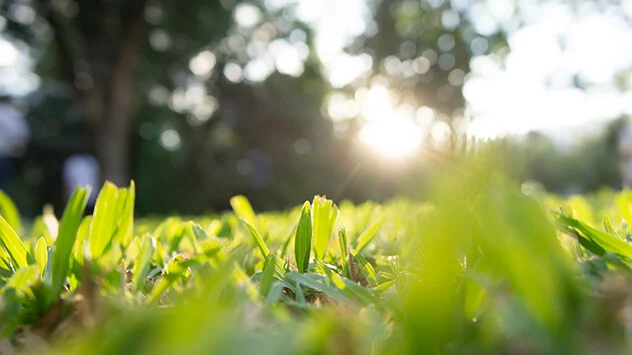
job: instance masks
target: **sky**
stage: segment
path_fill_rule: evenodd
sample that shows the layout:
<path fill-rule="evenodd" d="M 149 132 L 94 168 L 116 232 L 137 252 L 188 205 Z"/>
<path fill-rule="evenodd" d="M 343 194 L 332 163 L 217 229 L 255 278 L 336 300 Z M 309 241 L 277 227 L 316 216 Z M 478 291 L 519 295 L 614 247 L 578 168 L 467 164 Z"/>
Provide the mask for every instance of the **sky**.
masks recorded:
<path fill-rule="evenodd" d="M 632 84 L 618 85 L 614 77 L 621 74 L 632 83 L 632 77 L 625 73 L 632 69 L 632 24 L 632 0 L 623 0 L 621 8 L 625 13 L 596 10 L 592 1 L 574 2 L 526 0 L 490 0 L 477 2 L 472 6 L 469 0 L 450 0 L 453 8 L 466 8 L 476 30 L 482 35 L 490 35 L 501 29 L 508 32 L 509 52 L 503 59 L 497 55 L 486 55 L 473 58 L 463 89 L 469 118 L 468 134 L 479 137 L 492 138 L 509 134 L 521 134 L 536 130 L 552 131 L 607 121 L 632 113 Z M 320 0 L 268 0 L 267 4 L 272 8 L 296 2 L 296 15 L 317 29 L 316 47 L 332 87 L 342 87 L 368 71 L 371 65 L 371 58 L 344 54 L 344 48 L 357 35 L 369 30 L 370 11 L 366 0 Z M 384 152 L 401 154 L 403 150 L 412 151 L 420 139 L 410 136 L 411 122 L 420 127 L 419 116 L 427 117 L 428 108 L 407 112 L 389 99 L 389 95 L 377 95 L 369 100 L 371 107 L 363 107 L 363 102 L 333 94 L 329 106 L 330 117 L 342 119 L 350 117 L 359 112 L 380 112 L 382 120 L 378 122 L 365 115 L 366 125 L 361 137 Z M 586 89 L 578 89 L 573 85 L 577 78 L 586 85 Z M 429 126 L 424 130 L 443 132 L 446 128 Z M 516 7 L 520 8 L 521 26 L 514 15 Z M 383 88 L 368 88 L 369 92 L 381 92 Z"/>
<path fill-rule="evenodd" d="M 464 93 L 475 120 L 470 129 L 480 134 L 492 136 L 504 133 L 523 133 L 533 130 L 558 128 L 608 120 L 632 113 L 632 87 L 628 84 L 621 88 L 616 85 L 615 76 L 630 70 L 632 63 L 632 27 L 618 13 L 606 14 L 596 12 L 589 1 L 574 11 L 568 6 L 557 3 L 531 4 L 525 8 L 527 26 L 513 31 L 509 37 L 510 52 L 504 60 L 492 55 L 476 58 L 471 62 L 472 74 L 464 87 Z M 574 75 L 589 85 L 585 91 L 573 87 Z M 627 16 L 632 16 L 632 1 L 625 0 Z"/>
<path fill-rule="evenodd" d="M 510 133 L 525 133 L 532 130 L 551 129 L 613 119 L 632 111 L 632 85 L 616 86 L 613 77 L 631 68 L 632 60 L 632 25 L 626 23 L 621 14 L 600 12 L 591 7 L 592 2 L 581 2 L 574 8 L 556 1 L 518 0 L 490 0 L 478 2 L 473 6 L 466 0 L 450 0 L 453 7 L 466 7 L 477 31 L 483 35 L 502 29 L 508 31 L 510 52 L 504 59 L 495 55 L 477 56 L 471 62 L 472 73 L 468 74 L 463 88 L 471 121 L 469 133 L 482 137 L 493 137 Z M 316 49 L 328 79 L 334 88 L 341 88 L 369 71 L 373 62 L 369 55 L 351 56 L 343 50 L 355 37 L 372 30 L 370 9 L 366 0 L 265 0 L 266 7 L 273 9 L 295 3 L 295 16 L 316 28 Z M 394 137 L 406 135 L 412 124 L 427 125 L 427 107 L 414 111 L 396 104 L 378 83 L 375 88 L 367 88 L 366 92 L 375 94 L 373 106 L 385 115 L 381 122 L 365 116 L 368 126 L 363 136 L 372 137 L 387 126 L 391 126 L 389 135 Z M 290 75 L 299 75 L 302 71 L 301 59 L 306 57 L 305 49 L 296 43 L 276 41 L 272 57 L 262 57 L 243 68 L 233 65 L 223 74 L 235 80 L 265 78 L 275 68 Z M 32 65 L 26 46 L 15 46 L 0 37 L 0 90 L 9 87 L 17 94 L 23 94 L 38 87 L 37 77 L 30 73 Z M 339 100 L 330 110 L 355 114 L 368 111 L 360 99 L 333 98 Z M 236 20 L 245 26 L 253 26 L 262 18 L 256 8 L 243 6 L 235 12 Z M 212 53 L 206 53 L 192 68 L 204 73 L 212 69 L 215 62 Z M 587 90 L 580 90 L 572 86 L 576 76 L 589 85 Z M 622 9 L 632 18 L 632 0 L 624 0 Z M 517 5 L 525 25 L 518 27 L 514 12 Z M 429 126 L 425 130 L 435 131 L 443 129 Z M 395 144 L 396 137 L 384 146 Z M 419 140 L 411 137 L 411 143 Z"/>

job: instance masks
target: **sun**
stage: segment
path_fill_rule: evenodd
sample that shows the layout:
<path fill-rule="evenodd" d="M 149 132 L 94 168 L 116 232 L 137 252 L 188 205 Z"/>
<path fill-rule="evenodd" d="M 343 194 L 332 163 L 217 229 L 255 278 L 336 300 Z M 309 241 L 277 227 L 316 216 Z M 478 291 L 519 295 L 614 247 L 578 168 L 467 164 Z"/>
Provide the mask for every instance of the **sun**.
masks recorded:
<path fill-rule="evenodd" d="M 386 120 L 382 122 L 368 123 L 360 130 L 360 138 L 362 142 L 377 150 L 382 154 L 391 157 L 403 157 L 412 155 L 417 150 L 421 143 L 421 137 L 419 133 L 419 128 L 412 122 L 400 121 L 395 119 L 391 121 Z"/>
<path fill-rule="evenodd" d="M 394 100 L 390 97 L 388 89 L 381 86 L 374 86 L 369 91 L 363 105 L 363 115 L 367 122 L 362 127 L 358 136 L 362 142 L 382 154 L 389 157 L 405 157 L 414 154 L 422 143 L 421 128 L 412 115 L 395 107 Z"/>

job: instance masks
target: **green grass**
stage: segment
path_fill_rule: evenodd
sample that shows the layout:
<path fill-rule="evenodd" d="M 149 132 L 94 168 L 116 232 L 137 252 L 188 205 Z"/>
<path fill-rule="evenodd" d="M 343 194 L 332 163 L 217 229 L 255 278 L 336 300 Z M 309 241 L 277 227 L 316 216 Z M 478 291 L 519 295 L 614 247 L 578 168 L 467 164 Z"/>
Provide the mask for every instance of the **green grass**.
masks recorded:
<path fill-rule="evenodd" d="M 565 199 L 532 191 L 527 194 L 488 165 L 479 163 L 440 172 L 425 204 L 399 199 L 381 205 L 369 202 L 357 206 L 345 200 L 338 205 L 321 196 L 283 213 L 255 213 L 244 195 L 231 199 L 234 212 L 188 219 L 176 216 L 164 219 L 133 219 L 134 187 L 118 188 L 108 183 L 101 189 L 93 216 L 82 217 L 89 190 L 77 189 L 64 211 L 57 230 L 50 214 L 24 227 L 10 199 L 0 193 L 0 352 L 79 354 L 322 354 L 571 354 L 583 353 L 622 354 L 632 352 L 632 319 L 628 314 L 632 298 L 631 191 Z"/>

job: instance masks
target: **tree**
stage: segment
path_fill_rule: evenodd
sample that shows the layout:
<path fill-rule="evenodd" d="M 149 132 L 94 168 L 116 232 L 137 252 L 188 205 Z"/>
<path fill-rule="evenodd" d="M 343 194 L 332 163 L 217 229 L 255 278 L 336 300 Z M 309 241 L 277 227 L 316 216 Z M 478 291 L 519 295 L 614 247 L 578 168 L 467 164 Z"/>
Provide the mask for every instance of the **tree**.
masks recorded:
<path fill-rule="evenodd" d="M 220 2 L 198 1 L 189 1 L 186 6 L 179 6 L 179 1 L 117 0 L 36 0 L 30 3 L 12 0 L 0 3 L 9 22 L 8 31 L 38 47 L 44 52 L 40 57 L 39 71 L 43 76 L 57 79 L 72 87 L 74 95 L 82 110 L 88 133 L 92 138 L 95 152 L 100 162 L 104 178 L 120 185 L 129 183 L 129 145 L 130 128 L 133 115 L 132 107 L 137 101 L 139 89 L 145 90 L 148 77 L 155 82 L 170 82 L 179 73 L 187 70 L 188 60 L 195 52 L 219 39 L 230 26 L 230 7 L 224 7 Z M 40 39 L 42 28 L 50 28 L 50 32 L 44 33 L 44 40 Z M 24 11 L 34 11 L 35 16 L 23 16 Z"/>

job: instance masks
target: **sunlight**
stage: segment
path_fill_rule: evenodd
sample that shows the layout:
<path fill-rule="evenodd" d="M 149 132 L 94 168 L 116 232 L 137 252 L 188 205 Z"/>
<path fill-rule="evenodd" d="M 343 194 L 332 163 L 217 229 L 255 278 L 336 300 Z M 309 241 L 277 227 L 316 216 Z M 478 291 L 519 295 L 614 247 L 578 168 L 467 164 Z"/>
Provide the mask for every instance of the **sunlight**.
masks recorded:
<path fill-rule="evenodd" d="M 0 38 L 0 66 L 10 66 L 15 64 L 20 58 L 20 54 L 12 43 Z"/>
<path fill-rule="evenodd" d="M 368 89 L 361 89 L 356 92 L 357 103 L 362 107 L 362 115 L 366 122 L 361 129 L 359 135 L 361 142 L 383 154 L 390 157 L 404 157 L 413 154 L 420 145 L 422 141 L 420 124 L 415 120 L 415 111 L 396 106 L 397 100 L 395 99 L 396 93 L 382 85 L 377 84 Z"/>
<path fill-rule="evenodd" d="M 402 113 L 392 112 L 391 115 L 378 121 L 370 122 L 363 126 L 360 132 L 360 138 L 363 143 L 375 149 L 380 153 L 386 156 L 393 157 L 403 157 L 412 155 L 420 145 L 422 141 L 420 131 L 420 127 L 414 122 L 412 118 Z"/>

